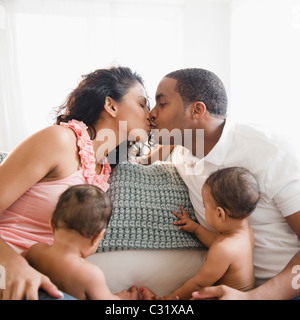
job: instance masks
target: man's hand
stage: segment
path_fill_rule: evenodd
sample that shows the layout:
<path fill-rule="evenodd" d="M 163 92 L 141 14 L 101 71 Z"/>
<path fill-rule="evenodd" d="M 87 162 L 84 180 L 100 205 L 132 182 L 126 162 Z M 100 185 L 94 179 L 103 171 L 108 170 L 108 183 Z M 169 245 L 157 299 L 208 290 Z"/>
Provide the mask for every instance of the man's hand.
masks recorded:
<path fill-rule="evenodd" d="M 220 285 L 218 286 L 206 287 L 198 291 L 192 293 L 193 300 L 248 300 L 247 292 L 242 292 L 224 285 Z"/>

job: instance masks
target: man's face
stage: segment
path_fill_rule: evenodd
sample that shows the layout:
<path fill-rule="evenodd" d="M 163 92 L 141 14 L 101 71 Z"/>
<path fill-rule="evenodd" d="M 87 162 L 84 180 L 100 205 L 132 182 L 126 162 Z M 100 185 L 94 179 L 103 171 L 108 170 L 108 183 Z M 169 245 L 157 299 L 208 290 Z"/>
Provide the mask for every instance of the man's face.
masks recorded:
<path fill-rule="evenodd" d="M 151 124 L 152 124 L 151 128 L 160 130 L 165 129 L 170 132 L 175 129 L 183 135 L 184 129 L 188 127 L 188 112 L 189 108 L 185 108 L 183 101 L 179 93 L 175 89 L 177 82 L 177 80 L 169 78 L 163 78 L 159 84 L 156 93 L 156 103 L 155 107 L 151 110 L 150 114 Z"/>

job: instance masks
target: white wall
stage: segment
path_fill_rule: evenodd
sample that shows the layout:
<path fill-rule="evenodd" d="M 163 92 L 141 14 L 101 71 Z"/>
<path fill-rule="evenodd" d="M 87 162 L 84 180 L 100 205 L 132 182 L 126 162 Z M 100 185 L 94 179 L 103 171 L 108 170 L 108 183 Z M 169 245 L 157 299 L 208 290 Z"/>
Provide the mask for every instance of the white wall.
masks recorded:
<path fill-rule="evenodd" d="M 231 40 L 230 20 L 231 18 L 231 8 L 230 1 L 220 0 L 186 0 L 184 10 L 184 67 L 200 67 L 215 72 L 221 78 L 225 85 L 229 94 L 230 92 L 230 68 Z"/>
<path fill-rule="evenodd" d="M 291 135 L 298 135 L 299 86 L 300 26 L 300 0 L 105 0 L 101 1 L 81 0 L 0 0 L 0 4 L 9 4 L 9 17 L 4 25 L 5 12 L 1 11 L 0 20 L 0 42 L 11 36 L 9 44 L 0 54 L 0 85 L 0 91 L 9 86 L 10 90 L 5 90 L 5 94 L 9 95 L 6 105 L 2 105 L 0 92 L 0 149 L 9 151 L 19 142 L 27 136 L 53 122 L 50 114 L 53 107 L 60 105 L 71 90 L 77 85 L 81 75 L 112 64 L 126 65 L 141 73 L 145 80 L 149 94 L 153 99 L 158 82 L 165 74 L 176 69 L 188 67 L 199 67 L 208 69 L 214 72 L 223 80 L 230 98 L 230 116 L 238 120 L 253 121 L 287 133 Z M 16 112 L 21 117 L 16 127 Z"/>
<path fill-rule="evenodd" d="M 5 34 L 10 37 L 11 51 L 7 53 L 11 64 L 16 67 L 5 74 L 15 73 L 9 93 L 10 98 L 4 107 L 0 102 L 1 114 L 7 116 L 10 128 L 3 126 L 4 133 L 0 137 L 0 149 L 8 151 L 27 136 L 44 127 L 53 123 L 53 107 L 61 105 L 68 94 L 77 84 L 81 76 L 96 69 L 120 64 L 128 66 L 143 75 L 153 104 L 157 84 L 166 73 L 185 67 L 202 67 L 216 72 L 224 81 L 228 89 L 230 84 L 230 1 L 220 0 L 108 0 L 102 1 L 78 0 L 15 0 L 14 3 L 4 0 L 0 0 L 6 7 L 8 16 Z M 22 114 L 18 132 L 13 129 L 14 118 Z"/>
<path fill-rule="evenodd" d="M 300 8 L 300 0 L 235 0 L 232 4 L 231 33 L 232 37 L 231 64 L 231 116 L 236 119 L 258 123 L 282 134 L 292 137 L 297 144 L 300 136 L 300 128 L 299 124 L 300 114 Z"/>

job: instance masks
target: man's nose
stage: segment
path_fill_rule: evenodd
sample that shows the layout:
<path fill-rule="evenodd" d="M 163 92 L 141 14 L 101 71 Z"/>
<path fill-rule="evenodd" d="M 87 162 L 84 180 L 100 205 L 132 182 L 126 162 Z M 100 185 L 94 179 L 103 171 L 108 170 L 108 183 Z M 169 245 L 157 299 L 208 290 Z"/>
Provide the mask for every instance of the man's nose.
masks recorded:
<path fill-rule="evenodd" d="M 157 118 L 157 111 L 155 110 L 157 110 L 155 106 L 151 111 L 150 114 L 150 120 L 153 121 Z"/>

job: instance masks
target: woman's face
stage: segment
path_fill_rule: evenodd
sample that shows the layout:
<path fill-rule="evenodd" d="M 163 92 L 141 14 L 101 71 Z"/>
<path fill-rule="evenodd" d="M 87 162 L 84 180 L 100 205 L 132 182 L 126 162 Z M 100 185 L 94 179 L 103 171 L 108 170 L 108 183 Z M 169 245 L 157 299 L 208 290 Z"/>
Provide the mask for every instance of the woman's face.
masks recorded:
<path fill-rule="evenodd" d="M 130 141 L 147 141 L 150 128 L 149 111 L 147 105 L 147 96 L 144 87 L 140 83 L 136 83 L 135 85 L 131 87 L 127 93 L 123 98 L 121 102 L 118 103 L 118 120 L 121 127 L 122 132 L 124 132 L 126 128 L 127 139 Z M 122 121 L 122 123 L 119 122 Z"/>

